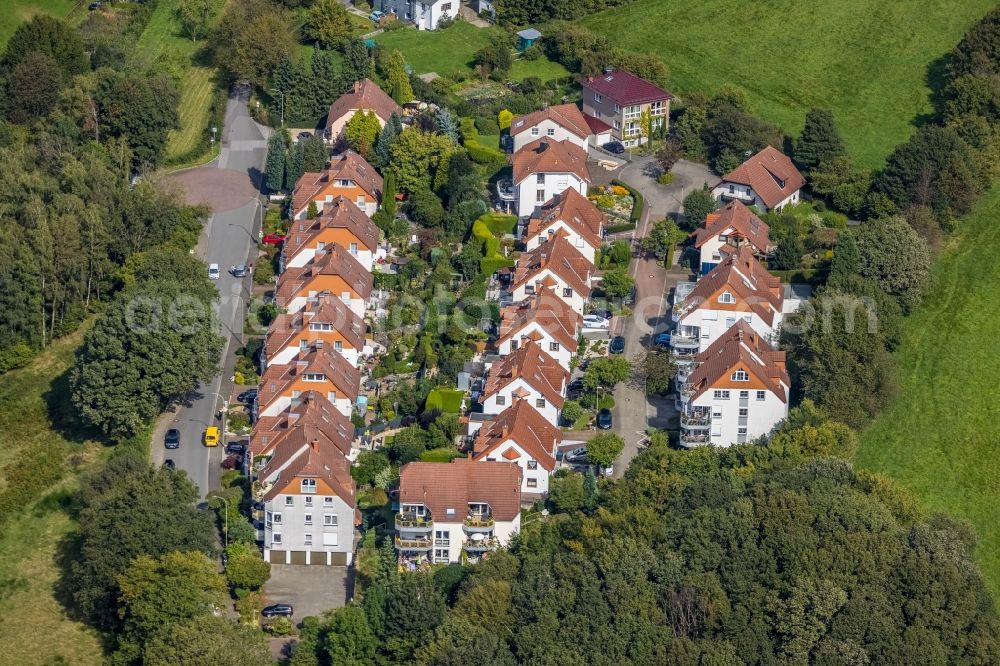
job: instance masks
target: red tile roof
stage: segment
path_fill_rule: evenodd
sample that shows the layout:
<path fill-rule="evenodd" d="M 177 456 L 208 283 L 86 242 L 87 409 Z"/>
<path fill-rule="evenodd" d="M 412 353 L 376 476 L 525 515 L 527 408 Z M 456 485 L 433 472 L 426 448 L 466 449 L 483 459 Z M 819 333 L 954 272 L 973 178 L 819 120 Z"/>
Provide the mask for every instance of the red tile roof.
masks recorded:
<path fill-rule="evenodd" d="M 359 351 L 364 347 L 366 323 L 352 311 L 348 305 L 335 296 L 327 295 L 313 302 L 308 302 L 302 310 L 296 313 L 279 315 L 271 325 L 265 338 L 265 349 L 267 358 L 271 360 L 298 336 L 304 332 L 308 338 L 320 339 L 322 331 L 308 331 L 309 323 L 330 324 L 336 332 L 340 333 L 351 347 Z"/>
<path fill-rule="evenodd" d="M 255 424 L 250 441 L 250 449 L 252 456 L 270 455 L 271 451 L 281 446 L 301 445 L 310 441 L 321 441 L 335 447 L 346 457 L 351 452 L 355 429 L 350 419 L 333 406 L 323 393 L 316 391 L 308 391 L 292 401 L 291 406 L 279 415 L 272 417 L 261 417 Z"/>
<path fill-rule="evenodd" d="M 518 257 L 511 289 L 514 289 L 533 280 L 547 268 L 560 277 L 571 287 L 585 298 L 590 295 L 590 280 L 594 265 L 562 236 L 557 236 L 533 250 L 522 254 Z"/>
<path fill-rule="evenodd" d="M 562 432 L 550 423 L 532 406 L 526 400 L 518 399 L 509 407 L 499 414 L 491 421 L 485 422 L 477 433 L 472 452 L 476 461 L 483 461 L 492 456 L 506 441 L 513 441 L 539 463 L 541 467 L 550 472 L 555 469 L 555 449 L 562 440 Z M 501 454 L 505 453 L 510 449 L 505 449 Z"/>
<path fill-rule="evenodd" d="M 731 201 L 719 210 L 708 214 L 704 223 L 691 234 L 695 240 L 695 247 L 699 248 L 709 240 L 730 229 L 734 230 L 729 235 L 738 236 L 748 241 L 759 254 L 765 254 L 770 247 L 769 232 L 769 226 L 764 222 L 740 201 Z"/>
<path fill-rule="evenodd" d="M 537 125 L 545 120 L 550 120 L 582 139 L 586 139 L 590 135 L 590 130 L 582 112 L 575 104 L 569 103 L 540 109 L 522 116 L 517 116 L 512 119 L 510 127 L 510 136 L 515 136 Z"/>
<path fill-rule="evenodd" d="M 587 155 L 585 151 L 570 141 L 554 141 L 545 136 L 524 146 L 512 155 L 513 180 L 516 185 L 532 175 L 540 173 L 571 173 L 587 183 L 591 181 L 587 160 Z"/>
<path fill-rule="evenodd" d="M 612 126 L 606 123 L 602 120 L 588 114 L 584 114 L 584 118 L 589 127 L 591 134 L 601 134 L 613 130 Z"/>
<path fill-rule="evenodd" d="M 295 382 L 302 380 L 305 374 L 324 374 L 324 380 L 316 382 L 314 390 L 325 393 L 332 390 L 336 391 L 338 397 L 347 398 L 353 405 L 358 396 L 361 377 L 360 370 L 352 365 L 339 353 L 332 349 L 326 348 L 318 350 L 313 349 L 299 355 L 293 363 L 287 365 L 267 367 L 259 383 L 258 402 L 261 412 L 265 411 L 278 397 L 283 396 Z"/>
<path fill-rule="evenodd" d="M 481 400 L 484 400 L 502 391 L 518 378 L 522 379 L 558 409 L 563 405 L 565 386 L 570 374 L 551 356 L 545 352 L 534 341 L 530 341 L 492 365 L 488 373 Z"/>
<path fill-rule="evenodd" d="M 777 351 L 765 342 L 751 327 L 748 323 L 741 319 L 695 358 L 698 364 L 688 379 L 688 384 L 694 387 L 693 399 L 710 390 L 721 380 L 729 381 L 729 374 L 736 365 L 758 379 L 783 402 L 787 402 L 787 389 L 790 385 L 790 379 L 785 364 L 785 352 Z"/>
<path fill-rule="evenodd" d="M 367 78 L 361 81 L 355 82 L 352 89 L 335 100 L 328 111 L 327 124 L 328 129 L 338 120 L 346 114 L 359 110 L 372 111 L 384 122 L 388 121 L 393 111 L 402 117 L 402 108 L 374 82 Z"/>
<path fill-rule="evenodd" d="M 339 244 L 335 243 L 317 252 L 311 261 L 302 267 L 287 269 L 279 278 L 275 296 L 276 304 L 281 308 L 287 307 L 289 302 L 304 291 L 320 275 L 332 275 L 341 277 L 361 299 L 367 300 L 371 295 L 373 287 L 373 276 L 358 260 Z"/>
<path fill-rule="evenodd" d="M 617 70 L 612 72 L 585 78 L 582 82 L 583 88 L 589 88 L 621 105 L 633 105 L 673 99 L 673 95 L 654 84 L 631 73 L 623 70 Z"/>
<path fill-rule="evenodd" d="M 735 169 L 723 176 L 723 182 L 732 182 L 750 186 L 767 207 L 771 209 L 803 186 L 806 181 L 793 164 L 790 158 L 771 146 L 767 146 Z"/>
<path fill-rule="evenodd" d="M 682 311 L 687 312 L 703 306 L 708 309 L 715 309 L 715 302 L 710 300 L 717 291 L 725 285 L 746 302 L 750 309 L 761 317 L 769 326 L 773 326 L 775 315 L 782 312 L 783 290 L 779 279 L 768 272 L 754 256 L 752 247 L 744 245 L 728 256 L 699 281 L 682 304 Z"/>
<path fill-rule="evenodd" d="M 529 240 L 540 234 L 557 221 L 562 221 L 584 238 L 595 249 L 600 248 L 602 244 L 602 232 L 606 222 L 604 214 L 588 199 L 572 187 L 568 188 L 542 205 L 539 213 L 530 219 L 524 233 L 524 241 Z"/>
<path fill-rule="evenodd" d="M 467 516 L 470 503 L 489 503 L 494 519 L 502 521 L 512 521 L 518 517 L 520 510 L 522 471 L 516 464 L 505 462 L 477 462 L 464 458 L 458 458 L 449 463 L 413 462 L 404 465 L 400 470 L 400 491 L 399 496 L 401 504 L 422 504 L 430 510 L 432 519 L 441 522 L 462 522 Z"/>
<path fill-rule="evenodd" d="M 382 195 L 383 180 L 377 171 L 362 157 L 350 149 L 341 154 L 333 157 L 322 172 L 306 172 L 297 180 L 292 196 L 292 207 L 293 217 L 298 216 L 308 208 L 308 204 L 319 196 L 325 188 L 335 181 L 343 179 L 351 181 L 377 202 Z"/>
<path fill-rule="evenodd" d="M 578 334 L 582 321 L 581 315 L 574 310 L 562 299 L 554 294 L 551 288 L 542 288 L 533 296 L 529 297 L 517 304 L 503 307 L 500 313 L 501 317 L 497 345 L 521 333 L 533 321 L 573 354 L 578 346 Z"/>
<path fill-rule="evenodd" d="M 307 478 L 320 479 L 326 482 L 339 497 L 352 508 L 356 508 L 355 483 L 350 474 L 350 462 L 335 449 L 329 448 L 316 443 L 310 444 L 291 453 L 285 459 L 272 458 L 260 473 L 260 479 L 273 479 L 273 485 L 263 494 L 262 501 L 269 501 L 283 493 L 294 480 Z M 354 525 L 360 524 L 360 512 L 355 512 Z"/>
<path fill-rule="evenodd" d="M 286 260 L 292 260 L 302 249 L 315 245 L 317 237 L 326 229 L 343 228 L 350 232 L 358 241 L 360 246 L 374 252 L 377 246 L 380 231 L 377 226 L 356 204 L 339 195 L 332 202 L 325 204 L 319 217 L 312 220 L 292 221 L 282 250 Z"/>

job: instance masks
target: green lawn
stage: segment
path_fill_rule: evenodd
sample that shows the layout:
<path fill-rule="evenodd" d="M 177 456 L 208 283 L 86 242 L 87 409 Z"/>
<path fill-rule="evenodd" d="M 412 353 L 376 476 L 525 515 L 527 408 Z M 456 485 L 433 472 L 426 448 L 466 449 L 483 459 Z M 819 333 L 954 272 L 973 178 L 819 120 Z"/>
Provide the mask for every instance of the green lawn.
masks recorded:
<path fill-rule="evenodd" d="M 901 370 L 899 400 L 863 433 L 857 465 L 891 475 L 916 493 L 928 510 L 941 510 L 972 521 L 980 536 L 977 559 L 995 599 L 1000 599 L 1000 522 L 996 519 L 1000 492 L 1000 448 L 997 425 L 1000 415 L 996 378 L 1000 373 L 1000 356 L 995 345 L 1000 335 L 1000 232 L 995 222 L 1000 216 L 1000 186 L 996 186 L 961 225 L 951 245 L 935 265 L 934 282 L 922 307 L 906 320 L 904 339 L 896 356 Z"/>
<path fill-rule="evenodd" d="M 425 406 L 427 410 L 431 410 L 436 409 L 446 413 L 459 413 L 465 392 L 457 389 L 437 388 L 431 391 L 428 395 Z"/>
<path fill-rule="evenodd" d="M 42 13 L 65 19 L 68 13 L 75 4 L 73 0 L 4 0 L 0 9 L 0 48 L 4 45 L 21 23 L 28 21 L 35 15 Z M 80 19 L 87 12 L 85 7 L 78 15 Z"/>
<path fill-rule="evenodd" d="M 570 71 L 558 63 L 541 57 L 533 61 L 522 59 L 518 59 L 513 62 L 510 75 L 513 80 L 522 80 L 531 77 L 537 77 L 544 81 L 548 81 L 565 77 L 570 75 Z"/>
<path fill-rule="evenodd" d="M 748 92 L 758 113 L 793 133 L 800 131 L 806 110 L 813 106 L 832 107 L 852 155 L 865 166 L 877 167 L 894 146 L 911 134 L 913 118 L 930 110 L 926 80 L 928 64 L 948 52 L 958 42 L 967 28 L 995 4 L 990 0 L 917 0 L 875 3 L 864 0 L 741 2 L 734 0 L 708 0 L 693 3 L 682 0 L 640 0 L 582 19 L 583 24 L 629 49 L 659 54 L 670 68 L 672 92 L 712 91 L 724 83 L 738 84 Z"/>

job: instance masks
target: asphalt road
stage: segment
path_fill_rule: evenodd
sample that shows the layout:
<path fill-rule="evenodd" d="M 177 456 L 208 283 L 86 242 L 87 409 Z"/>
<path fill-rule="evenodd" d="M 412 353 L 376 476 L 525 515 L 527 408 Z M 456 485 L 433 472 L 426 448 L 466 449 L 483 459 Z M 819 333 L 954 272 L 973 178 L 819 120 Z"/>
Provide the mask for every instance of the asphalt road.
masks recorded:
<path fill-rule="evenodd" d="M 217 416 L 232 390 L 233 360 L 230 355 L 240 346 L 245 309 L 251 286 L 250 278 L 235 278 L 227 272 L 230 266 L 252 262 L 251 251 L 256 257 L 256 236 L 259 231 L 263 209 L 258 203 L 257 196 L 252 196 L 238 207 L 215 211 L 206 224 L 195 253 L 207 264 L 218 263 L 222 277 L 216 282 L 220 297 L 217 307 L 217 318 L 226 344 L 222 357 L 225 363 L 219 375 L 209 382 L 199 386 L 186 402 L 174 408 L 161 419 L 155 431 L 152 450 L 154 463 L 169 458 L 197 484 L 202 496 L 219 485 L 223 447 L 209 448 L 202 445 L 203 432 L 210 425 L 222 426 Z M 247 112 L 245 93 L 233 93 L 228 102 L 219 157 L 214 162 L 193 171 L 209 174 L 209 170 L 222 169 L 232 172 L 236 182 L 248 177 L 258 188 L 266 156 L 266 129 L 254 123 Z M 163 447 L 163 433 L 169 428 L 177 428 L 181 433 L 180 449 L 167 451 Z M 231 200 L 232 191 L 221 186 L 216 193 L 219 200 Z"/>

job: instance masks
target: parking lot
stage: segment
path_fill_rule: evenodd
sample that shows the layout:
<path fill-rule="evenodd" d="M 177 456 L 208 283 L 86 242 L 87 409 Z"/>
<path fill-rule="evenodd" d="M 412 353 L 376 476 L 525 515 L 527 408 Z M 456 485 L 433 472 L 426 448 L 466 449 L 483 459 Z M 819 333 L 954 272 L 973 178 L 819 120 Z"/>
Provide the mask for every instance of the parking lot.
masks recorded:
<path fill-rule="evenodd" d="M 290 603 L 294 609 L 293 620 L 297 623 L 307 616 L 320 616 L 325 611 L 344 606 L 353 590 L 353 574 L 348 567 L 271 564 L 271 578 L 263 588 L 264 606 L 276 603 Z"/>

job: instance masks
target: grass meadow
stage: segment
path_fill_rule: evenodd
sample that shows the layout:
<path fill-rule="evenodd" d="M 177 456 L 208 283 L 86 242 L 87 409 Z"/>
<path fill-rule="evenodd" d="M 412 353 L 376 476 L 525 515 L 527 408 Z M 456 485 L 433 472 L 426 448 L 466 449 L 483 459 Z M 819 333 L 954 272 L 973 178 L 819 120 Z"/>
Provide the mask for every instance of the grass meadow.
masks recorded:
<path fill-rule="evenodd" d="M 801 130 L 806 111 L 813 106 L 832 108 L 852 156 L 866 168 L 881 166 L 885 156 L 912 132 L 914 118 L 931 111 L 928 86 L 929 66 L 950 50 L 961 38 L 966 29 L 995 4 L 990 0 L 911 0 L 907 2 L 871 2 L 864 0 L 741 2 L 734 0 L 705 0 L 697 3 L 680 0 L 638 0 L 583 19 L 581 23 L 627 49 L 658 54 L 671 70 L 671 91 L 681 95 L 693 91 L 712 92 L 724 83 L 736 84 L 747 92 L 757 113 L 795 135 Z"/>
<path fill-rule="evenodd" d="M 48 14 L 60 18 L 65 18 L 76 3 L 72 0 L 4 0 L 0 5 L 0 49 L 4 46 L 20 24 L 28 21 L 37 14 Z M 86 12 L 85 7 L 82 12 L 78 12 L 77 16 L 81 18 Z"/>
<path fill-rule="evenodd" d="M 863 432 L 857 465 L 889 475 L 917 494 L 928 511 L 939 510 L 973 522 L 980 539 L 976 558 L 995 599 L 1000 600 L 1000 523 L 997 519 L 997 505 L 1000 494 L 1000 408 L 996 379 L 1000 374 L 1000 355 L 996 347 L 1000 334 L 1000 230 L 995 223 L 1000 216 L 1000 184 L 986 195 L 971 215 L 964 219 L 934 268 L 933 283 L 922 306 L 905 321 L 905 336 L 896 354 L 899 370 L 899 399 Z"/>

